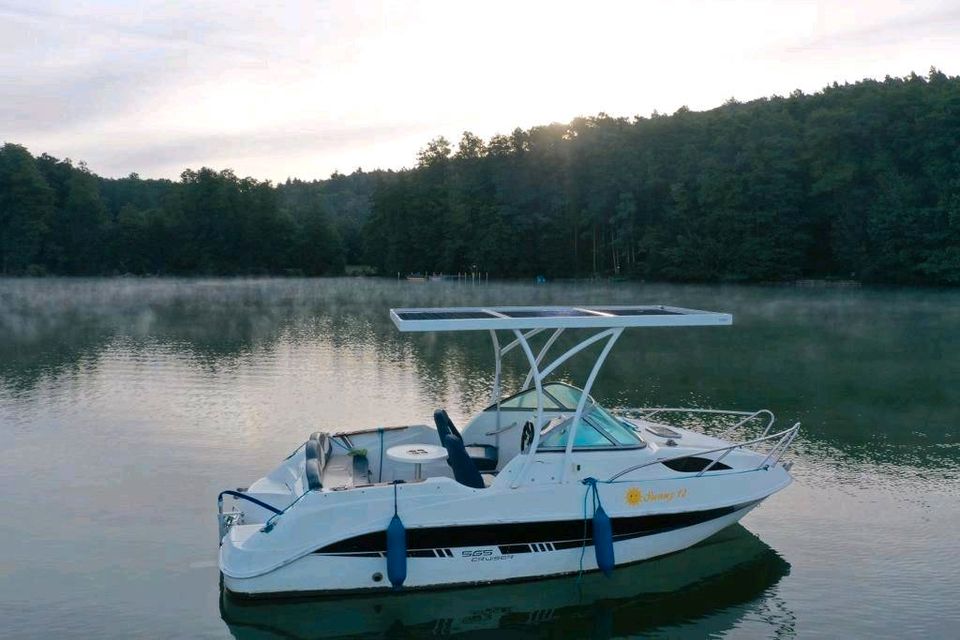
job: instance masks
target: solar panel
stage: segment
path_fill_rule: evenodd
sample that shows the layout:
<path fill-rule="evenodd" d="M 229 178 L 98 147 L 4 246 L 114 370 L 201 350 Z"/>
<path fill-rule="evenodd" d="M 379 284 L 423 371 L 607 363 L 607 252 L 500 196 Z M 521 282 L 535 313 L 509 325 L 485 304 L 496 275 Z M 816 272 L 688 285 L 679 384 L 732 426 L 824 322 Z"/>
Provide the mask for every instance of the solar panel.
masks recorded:
<path fill-rule="evenodd" d="M 543 309 L 521 310 L 505 310 L 500 313 L 511 318 L 537 318 L 560 317 L 573 317 L 596 316 L 596 314 L 576 309 L 568 308 L 553 309 L 545 308 Z"/>
<path fill-rule="evenodd" d="M 409 311 L 396 314 L 403 320 L 456 320 L 471 319 L 495 318 L 499 317 L 489 312 L 481 311 L 459 311 L 455 309 L 449 310 L 425 311 Z"/>
<path fill-rule="evenodd" d="M 554 329 L 680 326 L 715 326 L 732 324 L 732 318 L 729 314 L 662 306 L 642 305 L 623 306 L 606 305 L 600 306 L 482 307 L 420 308 L 390 309 L 391 318 L 399 330 L 404 331 L 518 330 L 535 329 Z"/>
<path fill-rule="evenodd" d="M 679 315 L 679 312 L 671 311 L 659 307 L 657 308 L 596 308 L 592 310 L 602 313 L 618 316 L 630 316 L 653 315 Z"/>

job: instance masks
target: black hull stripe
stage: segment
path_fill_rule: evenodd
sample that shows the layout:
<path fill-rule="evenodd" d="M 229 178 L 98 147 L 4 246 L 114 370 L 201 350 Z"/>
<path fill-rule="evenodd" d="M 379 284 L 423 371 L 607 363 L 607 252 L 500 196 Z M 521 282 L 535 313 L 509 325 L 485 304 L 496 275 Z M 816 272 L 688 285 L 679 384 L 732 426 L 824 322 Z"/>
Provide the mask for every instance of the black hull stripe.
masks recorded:
<path fill-rule="evenodd" d="M 498 547 L 502 554 L 525 553 L 567 549 L 593 544 L 592 519 L 572 520 L 443 527 L 413 528 L 405 530 L 409 557 L 455 557 L 448 549 L 462 547 Z M 700 524 L 755 505 L 759 500 L 727 507 L 691 512 L 612 518 L 614 542 L 659 534 Z M 386 531 L 376 531 L 336 542 L 312 552 L 318 554 L 374 557 L 386 553 Z"/>

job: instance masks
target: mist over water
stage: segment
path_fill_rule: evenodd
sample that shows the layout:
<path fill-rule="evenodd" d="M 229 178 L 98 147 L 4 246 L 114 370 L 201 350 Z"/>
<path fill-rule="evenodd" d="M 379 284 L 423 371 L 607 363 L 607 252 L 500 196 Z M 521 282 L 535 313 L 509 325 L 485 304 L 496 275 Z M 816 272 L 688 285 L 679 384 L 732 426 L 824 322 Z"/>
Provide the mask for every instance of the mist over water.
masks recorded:
<path fill-rule="evenodd" d="M 950 635 L 960 622 L 952 594 L 960 592 L 956 538 L 960 508 L 960 292 L 945 290 L 850 289 L 581 283 L 467 285 L 360 279 L 160 279 L 0 279 L 0 474 L 7 514 L 0 526 L 0 613 L 11 636 L 317 637 L 333 628 L 321 621 L 339 610 L 313 602 L 247 608 L 219 598 L 215 503 L 218 490 L 247 485 L 273 467 L 313 430 L 430 422 L 433 409 L 445 406 L 458 424 L 487 404 L 494 370 L 488 334 L 399 334 L 388 318 L 389 307 L 503 304 L 668 304 L 734 313 L 734 327 L 636 330 L 624 334 L 597 381 L 592 395 L 611 408 L 664 405 L 775 411 L 780 427 L 804 423 L 793 457 L 796 481 L 704 551 L 695 550 L 614 573 L 617 587 L 590 577 L 579 592 L 572 580 L 419 596 L 415 607 L 395 598 L 339 606 L 364 623 L 341 631 L 375 637 L 454 636 L 485 629 L 491 638 L 506 629 L 518 637 L 608 637 L 643 635 L 766 637 Z M 527 370 L 519 357 L 505 361 L 505 390 L 519 386 Z M 593 362 L 576 358 L 560 376 L 580 385 Z M 409 617 L 412 608 L 438 612 L 422 620 Z"/>

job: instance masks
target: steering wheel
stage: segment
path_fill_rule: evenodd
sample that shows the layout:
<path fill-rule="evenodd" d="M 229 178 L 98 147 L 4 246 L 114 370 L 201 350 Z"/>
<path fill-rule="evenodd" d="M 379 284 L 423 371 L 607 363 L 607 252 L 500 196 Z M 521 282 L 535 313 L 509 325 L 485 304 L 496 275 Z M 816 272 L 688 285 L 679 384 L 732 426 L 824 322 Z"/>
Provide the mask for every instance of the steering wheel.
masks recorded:
<path fill-rule="evenodd" d="M 521 453 L 525 452 L 532 443 L 534 436 L 534 427 L 532 421 L 526 421 L 522 430 L 520 442 L 520 447 Z"/>

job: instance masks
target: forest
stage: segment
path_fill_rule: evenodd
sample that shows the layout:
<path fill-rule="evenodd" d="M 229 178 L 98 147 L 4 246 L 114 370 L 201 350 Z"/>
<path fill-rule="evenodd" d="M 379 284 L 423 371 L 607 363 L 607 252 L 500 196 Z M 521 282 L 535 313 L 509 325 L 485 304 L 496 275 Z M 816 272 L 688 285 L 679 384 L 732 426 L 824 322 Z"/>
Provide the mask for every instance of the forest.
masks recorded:
<path fill-rule="evenodd" d="M 0 150 L 0 270 L 3 274 L 322 275 L 342 273 L 346 264 L 365 264 L 382 274 L 487 271 L 491 278 L 549 278 L 612 277 L 691 282 L 769 282 L 816 278 L 897 284 L 960 285 L 960 80 L 931 68 L 929 75 L 835 84 L 813 94 L 795 93 L 740 103 L 733 99 L 716 109 L 624 118 L 598 114 L 483 139 L 466 131 L 456 145 L 441 137 L 426 143 L 412 169 L 335 174 L 326 180 L 270 183 L 204 167 L 184 170 L 179 181 L 98 177 L 85 166 L 6 143 Z"/>

